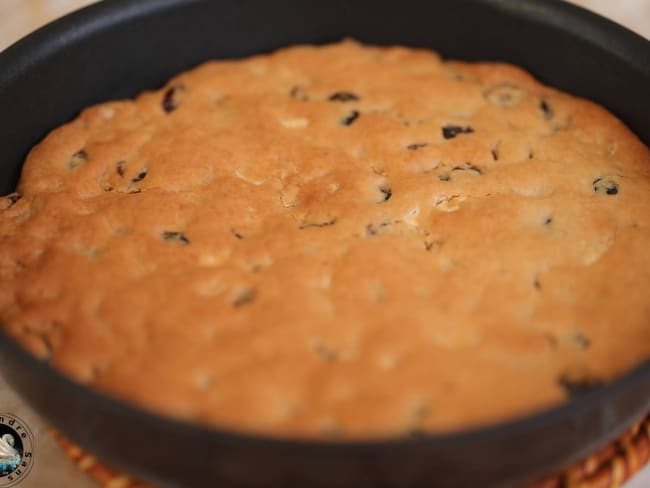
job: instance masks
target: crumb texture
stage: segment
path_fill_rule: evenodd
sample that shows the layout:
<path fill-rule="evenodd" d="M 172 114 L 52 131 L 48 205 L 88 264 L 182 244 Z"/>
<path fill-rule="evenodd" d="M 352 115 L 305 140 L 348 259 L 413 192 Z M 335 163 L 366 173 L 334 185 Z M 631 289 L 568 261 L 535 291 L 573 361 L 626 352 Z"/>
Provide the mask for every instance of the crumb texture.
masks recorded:
<path fill-rule="evenodd" d="M 432 52 L 397 47 L 379 48 L 346 41 L 321 47 L 299 46 L 242 60 L 209 62 L 176 77 L 160 90 L 87 108 L 73 121 L 51 132 L 27 157 L 16 193 L 0 198 L 0 318 L 6 331 L 33 353 L 80 382 L 152 410 L 196 422 L 275 435 L 354 438 L 405 435 L 461 429 L 530 413 L 593 390 L 650 357 L 650 151 L 618 120 L 601 107 L 542 85 L 521 69 L 506 64 L 445 62 Z"/>

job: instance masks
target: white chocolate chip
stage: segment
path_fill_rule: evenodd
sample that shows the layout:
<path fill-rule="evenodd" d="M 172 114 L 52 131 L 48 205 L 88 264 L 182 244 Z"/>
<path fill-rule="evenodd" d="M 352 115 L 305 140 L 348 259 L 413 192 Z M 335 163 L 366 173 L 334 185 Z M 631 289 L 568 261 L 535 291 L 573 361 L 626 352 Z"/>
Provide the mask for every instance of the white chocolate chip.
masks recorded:
<path fill-rule="evenodd" d="M 309 126 L 309 119 L 305 118 L 292 118 L 290 119 L 281 119 L 280 122 L 284 127 L 289 128 L 303 128 Z"/>

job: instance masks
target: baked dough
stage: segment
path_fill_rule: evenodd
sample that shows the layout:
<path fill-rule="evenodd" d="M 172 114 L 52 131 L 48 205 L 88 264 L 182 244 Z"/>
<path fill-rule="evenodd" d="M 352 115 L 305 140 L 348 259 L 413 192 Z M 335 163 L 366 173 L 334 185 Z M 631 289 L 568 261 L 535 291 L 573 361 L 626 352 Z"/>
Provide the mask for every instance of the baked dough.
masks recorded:
<path fill-rule="evenodd" d="M 522 69 L 504 64 L 442 61 L 434 52 L 400 47 L 374 47 L 346 41 L 326 46 L 298 46 L 242 60 L 209 62 L 173 78 L 163 89 L 85 109 L 77 119 L 53 131 L 28 154 L 16 193 L 0 200 L 0 318 L 6 331 L 33 353 L 75 380 L 155 412 L 216 427 L 275 436 L 371 438 L 456 430 L 512 419 L 562 402 L 621 375 L 650 357 L 650 151 L 617 119 L 601 107 L 540 84 Z"/>

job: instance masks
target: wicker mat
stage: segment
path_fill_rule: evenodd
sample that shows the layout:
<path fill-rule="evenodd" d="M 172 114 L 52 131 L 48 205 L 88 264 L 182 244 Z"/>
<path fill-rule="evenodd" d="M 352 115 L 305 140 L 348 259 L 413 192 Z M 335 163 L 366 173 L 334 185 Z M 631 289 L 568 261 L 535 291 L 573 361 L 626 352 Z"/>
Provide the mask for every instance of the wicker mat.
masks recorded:
<path fill-rule="evenodd" d="M 650 459 L 650 417 L 640 422 L 613 443 L 593 455 L 570 467 L 560 475 L 555 475 L 535 483 L 528 488 L 616 488 L 621 486 L 646 464 Z M 77 466 L 105 488 L 153 488 L 152 486 L 138 481 L 108 467 L 53 430 L 52 435 L 64 450 L 67 456 L 74 461 Z"/>

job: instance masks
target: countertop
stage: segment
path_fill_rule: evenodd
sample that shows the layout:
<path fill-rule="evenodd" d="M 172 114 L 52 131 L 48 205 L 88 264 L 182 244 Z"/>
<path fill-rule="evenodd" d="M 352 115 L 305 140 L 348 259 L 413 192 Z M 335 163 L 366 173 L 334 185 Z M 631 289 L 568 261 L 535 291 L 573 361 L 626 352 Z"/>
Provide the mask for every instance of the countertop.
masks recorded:
<path fill-rule="evenodd" d="M 33 469 L 24 481 L 17 486 L 21 488 L 97 488 L 96 484 L 90 480 L 67 459 L 48 433 L 44 422 L 27 406 L 22 402 L 0 376 L 0 412 L 7 412 L 18 416 L 30 426 L 35 438 Z M 91 0 L 0 0 L 0 51 L 22 36 L 49 21 L 77 8 L 94 2 Z M 650 39 L 650 0 L 574 0 L 574 2 L 599 12 L 623 24 Z M 650 488 L 650 465 L 626 484 L 625 488 Z"/>

